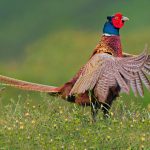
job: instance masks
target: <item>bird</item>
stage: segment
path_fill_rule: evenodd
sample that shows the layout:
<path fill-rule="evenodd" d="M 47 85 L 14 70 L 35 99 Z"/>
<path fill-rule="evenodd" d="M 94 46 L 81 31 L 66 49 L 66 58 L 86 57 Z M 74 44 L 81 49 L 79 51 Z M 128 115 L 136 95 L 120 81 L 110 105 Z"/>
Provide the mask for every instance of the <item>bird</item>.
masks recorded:
<path fill-rule="evenodd" d="M 125 93 L 129 94 L 131 88 L 135 96 L 139 95 L 143 97 L 144 93 L 143 88 L 143 83 L 150 91 L 150 82 L 147 75 L 150 75 L 150 56 L 147 51 L 147 45 L 144 51 L 138 55 L 129 54 L 123 52 L 122 47 L 120 35 L 120 30 L 125 24 L 129 19 L 119 12 L 107 17 L 106 21 L 103 27 L 103 32 L 99 42 L 98 42 L 86 64 L 82 66 L 72 79 L 67 82 L 61 86 L 57 87 L 53 86 L 39 84 L 20 80 L 1 75 L 0 76 L 0 84 L 14 87 L 25 90 L 34 91 L 44 92 L 54 96 L 58 96 L 67 101 L 78 104 L 82 106 L 91 106 L 91 115 L 94 123 L 99 109 L 103 110 L 104 118 L 109 118 L 109 111 L 114 100 L 116 100 L 120 93 Z"/>

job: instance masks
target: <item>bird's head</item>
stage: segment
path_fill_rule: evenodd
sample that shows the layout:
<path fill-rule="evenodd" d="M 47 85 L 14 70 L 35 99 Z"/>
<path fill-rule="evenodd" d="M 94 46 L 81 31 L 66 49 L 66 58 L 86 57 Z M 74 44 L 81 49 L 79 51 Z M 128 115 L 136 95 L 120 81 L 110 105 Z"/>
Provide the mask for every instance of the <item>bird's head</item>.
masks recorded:
<path fill-rule="evenodd" d="M 107 21 L 104 26 L 103 31 L 104 34 L 115 35 L 119 35 L 119 29 L 123 27 L 126 20 L 127 22 L 129 19 L 121 14 L 122 13 L 116 13 L 115 15 L 111 16 L 107 16 Z"/>

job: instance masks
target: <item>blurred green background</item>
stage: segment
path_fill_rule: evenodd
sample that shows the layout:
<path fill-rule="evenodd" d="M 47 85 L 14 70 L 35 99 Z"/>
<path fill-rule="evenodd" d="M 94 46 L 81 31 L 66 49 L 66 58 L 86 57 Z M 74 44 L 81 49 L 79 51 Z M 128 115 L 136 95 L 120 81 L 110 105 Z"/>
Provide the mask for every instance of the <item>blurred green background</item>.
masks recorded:
<path fill-rule="evenodd" d="M 103 25 L 106 20 L 106 15 L 111 15 L 117 12 L 121 12 L 126 16 L 130 18 L 130 21 L 126 23 L 124 27 L 121 31 L 122 44 L 125 52 L 136 54 L 140 53 L 143 49 L 145 44 L 150 44 L 150 1 L 148 0 L 106 0 L 78 0 L 74 1 L 66 0 L 24 0 L 1 0 L 0 5 L 0 74 L 9 76 L 25 80 L 51 85 L 61 85 L 71 78 L 76 72 L 88 59 L 92 51 L 98 42 L 102 32 Z M 1 99 L 5 102 L 11 98 L 15 99 L 20 94 L 24 96 L 29 95 L 37 100 L 42 99 L 39 93 L 30 92 L 26 92 L 19 90 L 15 90 L 11 88 L 6 88 L 1 95 Z M 147 90 L 145 92 L 145 98 L 141 101 L 142 98 L 134 98 L 131 93 L 130 97 L 128 96 L 123 96 L 125 99 L 138 101 L 142 104 L 146 105 L 149 103 L 150 95 Z"/>

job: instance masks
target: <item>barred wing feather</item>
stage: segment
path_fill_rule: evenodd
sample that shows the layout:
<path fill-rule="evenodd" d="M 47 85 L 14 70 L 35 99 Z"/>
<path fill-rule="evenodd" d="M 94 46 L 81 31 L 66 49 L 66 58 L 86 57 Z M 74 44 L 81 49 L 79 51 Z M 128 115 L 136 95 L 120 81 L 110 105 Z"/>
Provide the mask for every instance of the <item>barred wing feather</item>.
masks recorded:
<path fill-rule="evenodd" d="M 93 88 L 98 80 L 99 76 L 103 69 L 102 64 L 103 66 L 103 58 L 98 54 L 99 55 L 94 55 L 83 68 L 81 73 L 78 79 L 72 89 L 70 93 L 70 95 L 74 93 L 83 93 L 87 90 L 89 89 L 89 90 L 93 89 Z M 101 67 L 101 72 L 100 70 Z"/>
<path fill-rule="evenodd" d="M 70 93 L 71 94 L 79 93 L 83 93 L 88 90 L 93 90 L 91 89 L 95 88 L 94 91 L 96 95 L 104 99 L 106 99 L 110 88 L 116 86 L 120 85 L 119 86 L 122 92 L 129 93 L 130 88 L 130 86 L 136 96 L 138 92 L 142 97 L 144 93 L 143 90 L 143 83 L 150 91 L 150 82 L 145 74 L 150 74 L 150 56 L 144 51 L 143 53 L 137 56 L 125 57 L 123 58 L 119 57 L 115 57 L 105 53 L 103 54 L 95 54 L 88 62 L 83 68 L 82 72 L 72 89 Z"/>

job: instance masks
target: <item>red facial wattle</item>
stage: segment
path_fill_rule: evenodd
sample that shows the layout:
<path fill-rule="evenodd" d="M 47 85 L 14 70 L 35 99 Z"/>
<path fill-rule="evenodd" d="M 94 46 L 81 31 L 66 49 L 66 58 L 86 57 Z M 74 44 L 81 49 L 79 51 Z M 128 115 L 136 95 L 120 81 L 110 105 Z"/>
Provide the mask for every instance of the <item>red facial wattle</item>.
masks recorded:
<path fill-rule="evenodd" d="M 119 28 L 119 29 L 123 27 L 124 23 L 122 20 L 115 20 L 113 17 L 112 21 L 112 25 L 113 24 L 115 28 Z"/>
<path fill-rule="evenodd" d="M 117 14 L 116 13 L 112 19 L 112 23 L 115 28 L 119 28 L 119 29 L 123 27 L 124 25 L 124 21 L 122 19 L 122 14 L 118 13 Z"/>

